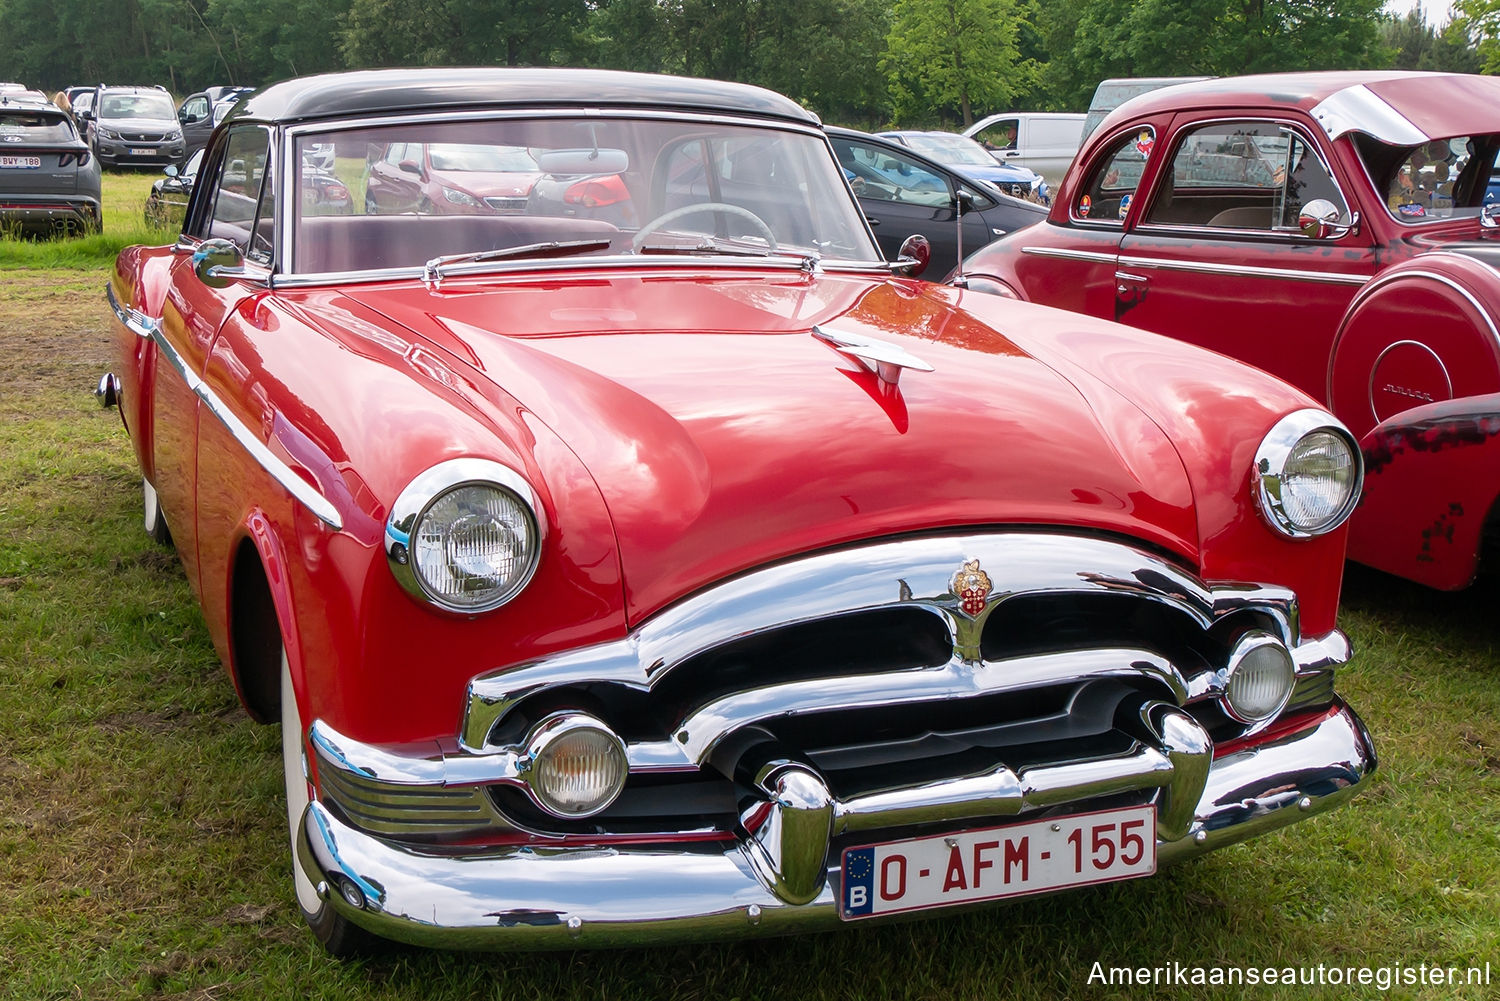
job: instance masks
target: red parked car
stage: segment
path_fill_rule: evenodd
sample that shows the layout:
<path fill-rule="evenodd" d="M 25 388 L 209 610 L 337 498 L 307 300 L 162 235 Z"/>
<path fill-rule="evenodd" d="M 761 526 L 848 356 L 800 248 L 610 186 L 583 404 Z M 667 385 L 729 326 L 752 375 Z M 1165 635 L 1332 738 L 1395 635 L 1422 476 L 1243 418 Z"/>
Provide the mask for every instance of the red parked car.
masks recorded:
<path fill-rule="evenodd" d="M 559 948 L 798 931 L 1137 876 L 1339 805 L 1364 785 L 1376 765 L 1370 738 L 1332 683 L 1350 648 L 1335 623 L 1349 513 L 1360 489 L 1360 458 L 1350 433 L 1298 391 L 1235 361 L 1118 325 L 915 280 L 916 258 L 884 261 L 817 119 L 791 100 L 741 84 L 545 68 L 364 71 L 283 82 L 252 95 L 213 137 L 177 244 L 126 249 L 111 281 L 117 369 L 100 386 L 129 429 L 144 480 L 147 529 L 174 541 L 219 652 L 254 718 L 281 722 L 294 879 L 300 908 L 328 948 L 346 953 L 376 936 L 449 947 Z M 296 195 L 308 148 L 332 146 L 351 170 L 397 143 L 525 147 L 559 176 L 617 176 L 645 221 L 633 229 L 577 215 L 312 214 Z"/>
<path fill-rule="evenodd" d="M 442 142 L 407 142 L 390 144 L 379 158 L 369 164 L 365 195 L 367 213 L 463 214 L 524 211 L 529 193 L 540 172 L 526 148 L 489 144 Z"/>
<path fill-rule="evenodd" d="M 1323 402 L 1360 438 L 1367 470 L 1364 496 L 1351 524 L 1350 556 L 1360 562 L 1444 590 L 1471 584 L 1500 531 L 1500 236 L 1486 193 L 1500 147 L 1500 77 L 1399 72 L 1345 72 L 1216 79 L 1158 90 L 1121 105 L 1091 136 L 1061 186 L 1048 223 L 995 242 L 968 259 L 964 273 L 970 287 L 1105 317 L 1209 347 L 1279 375 Z"/>

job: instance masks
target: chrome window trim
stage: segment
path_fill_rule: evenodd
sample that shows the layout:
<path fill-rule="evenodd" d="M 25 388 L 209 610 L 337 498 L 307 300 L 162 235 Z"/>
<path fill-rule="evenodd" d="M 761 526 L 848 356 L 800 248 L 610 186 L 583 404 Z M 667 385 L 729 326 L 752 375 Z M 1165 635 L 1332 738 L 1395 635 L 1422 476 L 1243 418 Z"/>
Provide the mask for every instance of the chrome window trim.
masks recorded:
<path fill-rule="evenodd" d="M 1329 96 L 1311 110 L 1311 114 L 1332 141 L 1356 131 L 1362 132 L 1391 145 L 1418 145 L 1431 139 L 1421 129 L 1375 94 L 1364 83 L 1348 87 Z"/>
<path fill-rule="evenodd" d="M 169 364 L 183 379 L 188 387 L 229 432 L 232 436 L 269 475 L 320 520 L 336 531 L 342 530 L 342 520 L 338 510 L 321 492 L 312 486 L 270 451 L 187 364 L 165 336 L 160 321 L 120 303 L 111 282 L 106 286 L 106 296 L 117 318 L 138 336 L 153 341 Z"/>
<path fill-rule="evenodd" d="M 1175 259 L 1167 259 L 1121 255 L 1118 259 L 1119 265 L 1124 266 L 1202 273 L 1300 281 L 1313 283 L 1364 286 L 1373 279 L 1367 275 L 1315 272 L 1291 269 L 1244 265 L 1231 265 Z"/>
<path fill-rule="evenodd" d="M 521 120 L 551 116 L 604 119 L 638 119 L 736 126 L 796 133 L 814 138 L 825 147 L 835 166 L 838 179 L 848 187 L 824 130 L 809 124 L 743 115 L 674 111 L 637 107 L 603 107 L 539 106 L 535 107 L 422 113 L 316 120 L 280 126 L 280 141 L 271 140 L 278 152 L 273 157 L 288 166 L 282 177 L 301 177 L 289 168 L 294 163 L 296 140 L 304 135 L 351 131 L 412 123 L 431 124 L 473 121 Z M 300 202 L 291 183 L 284 183 L 278 197 L 275 262 L 291 262 L 294 224 L 300 217 Z M 421 266 L 376 272 L 364 271 L 324 274 L 279 273 L 276 284 L 286 287 L 323 284 L 332 281 L 377 281 L 421 273 Z M 824 270 L 889 271 L 865 216 L 854 203 L 873 256 L 870 261 L 821 259 L 819 263 Z M 724 256 L 677 259 L 676 265 L 702 266 L 705 261 L 716 267 L 726 266 Z M 548 270 L 587 266 L 581 261 L 553 261 L 528 262 Z M 636 255 L 587 258 L 591 262 L 640 262 Z M 525 262 L 515 262 L 516 267 L 504 270 L 536 270 Z"/>
<path fill-rule="evenodd" d="M 1344 210 L 1349 213 L 1354 222 L 1351 233 L 1357 229 L 1357 210 L 1345 192 L 1321 146 L 1299 122 L 1288 118 L 1231 116 L 1197 121 L 1180 126 L 1174 134 L 1173 158 L 1179 149 L 1183 138 L 1208 126 L 1241 122 L 1274 124 L 1280 129 L 1292 131 L 1304 141 L 1317 158 L 1342 201 Z M 1247 230 L 1165 223 L 1148 223 L 1143 216 L 1142 221 L 1132 228 L 1133 232 L 1143 231 L 1153 234 L 1164 234 L 1171 232 L 1229 234 L 1239 238 L 1252 237 L 1286 239 L 1313 244 L 1327 243 L 1331 241 L 1315 241 L 1292 229 Z M 1156 193 L 1152 191 L 1152 205 Z"/>

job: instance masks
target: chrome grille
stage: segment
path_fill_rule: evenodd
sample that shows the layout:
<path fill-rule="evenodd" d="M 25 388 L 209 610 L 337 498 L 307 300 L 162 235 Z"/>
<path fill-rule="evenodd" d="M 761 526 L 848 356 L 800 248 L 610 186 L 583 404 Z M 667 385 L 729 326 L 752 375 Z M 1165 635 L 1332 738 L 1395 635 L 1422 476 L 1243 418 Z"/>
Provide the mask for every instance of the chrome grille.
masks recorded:
<path fill-rule="evenodd" d="M 367 830 L 400 838 L 450 837 L 489 827 L 494 823 L 494 815 L 487 798 L 480 787 L 458 788 L 426 785 L 404 786 L 364 777 L 339 767 L 320 753 L 318 770 L 320 799 L 351 823 Z"/>
<path fill-rule="evenodd" d="M 507 213 L 521 213 L 526 210 L 528 199 L 524 196 L 490 196 L 483 199 L 488 207 L 497 211 Z"/>

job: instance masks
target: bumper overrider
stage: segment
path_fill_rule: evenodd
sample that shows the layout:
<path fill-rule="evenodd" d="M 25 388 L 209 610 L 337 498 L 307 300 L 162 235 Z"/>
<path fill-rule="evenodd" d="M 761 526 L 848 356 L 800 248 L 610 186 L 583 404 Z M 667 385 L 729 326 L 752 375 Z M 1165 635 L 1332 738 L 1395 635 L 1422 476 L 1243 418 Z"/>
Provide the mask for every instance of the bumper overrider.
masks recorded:
<path fill-rule="evenodd" d="M 348 919 L 387 938 L 441 947 L 523 949 L 627 945 L 790 932 L 833 926 L 855 913 L 844 886 L 844 853 L 874 845 L 1047 820 L 1129 810 L 1154 818 L 1157 863 L 1179 861 L 1289 824 L 1350 799 L 1376 770 L 1375 749 L 1358 716 L 1333 693 L 1332 673 L 1351 653 L 1341 632 L 1303 638 L 1292 593 L 1256 584 L 1207 587 L 1174 564 L 1122 542 L 1042 533 L 994 533 L 892 541 L 808 557 L 735 578 L 664 611 L 623 640 L 480 676 L 472 682 L 462 731 L 452 740 L 411 747 L 363 745 L 316 720 L 310 730 L 317 795 L 301 819 L 296 858 L 322 897 Z M 620 733 L 630 777 L 612 806 L 583 820 L 548 815 L 526 791 L 535 780 L 529 735 L 576 709 Z M 1252 645 L 1284 651 L 1295 673 L 1275 707 L 1249 723 L 1229 693 L 1239 651 Z"/>

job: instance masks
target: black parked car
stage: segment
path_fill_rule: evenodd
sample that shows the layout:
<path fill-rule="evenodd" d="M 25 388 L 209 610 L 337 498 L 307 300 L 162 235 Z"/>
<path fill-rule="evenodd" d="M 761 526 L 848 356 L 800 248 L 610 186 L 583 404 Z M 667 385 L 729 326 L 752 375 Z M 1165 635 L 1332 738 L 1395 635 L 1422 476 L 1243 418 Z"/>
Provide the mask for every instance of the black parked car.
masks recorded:
<path fill-rule="evenodd" d="M 97 89 L 87 117 L 87 136 L 91 147 L 104 165 L 157 165 L 182 162 L 186 157 L 186 146 L 175 108 L 165 89 L 160 87 L 101 86 Z"/>
<path fill-rule="evenodd" d="M 825 130 L 885 256 L 894 260 L 904 239 L 918 233 L 930 240 L 932 255 L 925 276 L 938 280 L 957 267 L 959 254 L 958 206 L 962 204 L 962 250 L 966 254 L 1006 233 L 1041 221 L 1047 214 L 1045 207 L 1004 194 L 987 182 L 939 164 L 904 146 L 859 131 L 829 126 Z"/>
<path fill-rule="evenodd" d="M 24 92 L 10 92 L 0 96 L 0 228 L 36 236 L 96 231 L 101 224 L 99 166 L 66 112 L 45 100 L 24 96 Z"/>
<path fill-rule="evenodd" d="M 155 181 L 144 205 L 144 219 L 147 224 L 158 228 L 176 231 L 181 226 L 203 157 L 203 150 L 201 147 L 188 158 L 182 169 L 170 164 L 165 169 L 165 176 Z"/>

